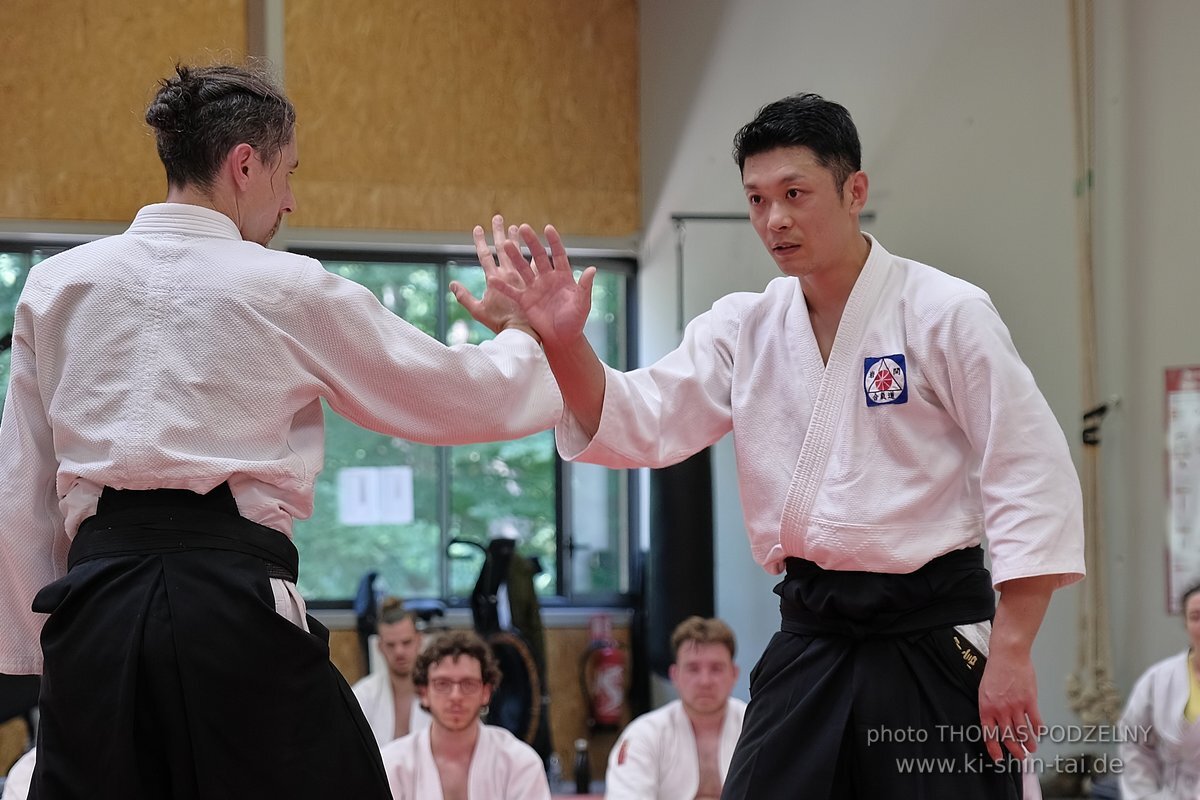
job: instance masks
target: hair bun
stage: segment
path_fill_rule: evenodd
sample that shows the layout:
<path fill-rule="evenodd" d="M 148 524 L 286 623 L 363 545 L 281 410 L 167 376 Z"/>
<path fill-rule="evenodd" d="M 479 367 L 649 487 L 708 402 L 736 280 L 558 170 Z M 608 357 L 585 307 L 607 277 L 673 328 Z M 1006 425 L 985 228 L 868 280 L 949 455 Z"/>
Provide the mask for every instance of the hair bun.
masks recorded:
<path fill-rule="evenodd" d="M 188 67 L 177 66 L 176 75 L 161 81 L 160 89 L 146 111 L 145 120 L 150 126 L 158 130 L 168 132 L 177 132 L 184 129 L 186 120 L 190 117 L 195 97 L 194 79 Z"/>

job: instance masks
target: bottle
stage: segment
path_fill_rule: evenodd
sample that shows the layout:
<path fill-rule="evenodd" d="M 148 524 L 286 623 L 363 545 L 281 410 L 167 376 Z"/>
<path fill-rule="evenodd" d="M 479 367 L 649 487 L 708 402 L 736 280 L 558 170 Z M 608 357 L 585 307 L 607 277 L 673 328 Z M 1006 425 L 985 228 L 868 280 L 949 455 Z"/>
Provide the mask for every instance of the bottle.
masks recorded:
<path fill-rule="evenodd" d="M 591 782 L 587 739 L 580 738 L 575 741 L 575 755 L 573 765 L 573 770 L 576 790 L 576 794 L 589 794 Z"/>
<path fill-rule="evenodd" d="M 561 760 L 556 752 L 552 752 L 548 759 L 547 775 L 550 788 L 552 794 L 558 792 L 563 789 L 563 770 Z"/>

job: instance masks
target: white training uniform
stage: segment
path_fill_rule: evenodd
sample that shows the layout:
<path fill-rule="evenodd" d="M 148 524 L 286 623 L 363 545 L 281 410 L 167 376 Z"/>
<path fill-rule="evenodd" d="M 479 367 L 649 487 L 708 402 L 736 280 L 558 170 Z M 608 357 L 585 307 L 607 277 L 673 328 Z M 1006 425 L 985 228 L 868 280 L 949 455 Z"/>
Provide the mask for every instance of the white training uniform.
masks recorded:
<path fill-rule="evenodd" d="M 1081 490 L 1064 435 L 989 298 L 981 289 L 926 265 L 892 255 L 869 236 L 870 253 L 847 301 L 827 365 L 823 362 L 798 277 L 777 277 L 761 292 L 726 295 L 688 325 L 680 346 L 649 367 L 623 374 L 607 367 L 603 409 L 598 431 L 590 442 L 569 409 L 555 431 L 563 457 L 615 467 L 664 466 L 680 461 L 733 431 L 740 495 L 753 557 L 771 574 L 781 573 L 786 557 L 801 557 L 829 570 L 908 573 L 946 553 L 979 544 L 987 534 L 994 584 L 1031 575 L 1059 575 L 1062 586 L 1084 575 Z"/>
<path fill-rule="evenodd" d="M 543 763 L 535 750 L 505 729 L 479 723 L 479 734 L 468 772 L 468 800 L 549 800 L 551 795 Z M 381 751 L 384 765 L 394 800 L 439 800 L 443 797 L 440 778 L 430 744 L 431 728 L 424 728 L 385 745 Z"/>
<path fill-rule="evenodd" d="M 4 783 L 4 789 L 0 800 L 28 800 L 36 759 L 36 748 L 31 748 L 16 761 L 10 768 Z"/>
<path fill-rule="evenodd" d="M 375 736 L 377 742 L 381 747 L 395 738 L 395 704 L 394 695 L 388 671 L 383 669 L 365 676 L 353 685 L 352 689 Z M 432 716 L 421 707 L 418 697 L 414 694 L 411 702 L 410 723 L 410 733 L 427 727 L 431 724 Z"/>
<path fill-rule="evenodd" d="M 317 260 L 244 241 L 230 217 L 195 205 L 157 204 L 142 209 L 126 232 L 73 248 L 33 267 L 15 312 L 10 384 L 0 427 L 0 673 L 41 673 L 39 634 L 44 617 L 29 610 L 36 591 L 64 575 L 67 551 L 81 521 L 95 513 L 101 489 L 184 489 L 203 494 L 227 480 L 243 517 L 290 535 L 293 519 L 311 516 L 315 481 L 324 461 L 323 399 L 340 415 L 368 429 L 420 443 L 452 444 L 515 438 L 549 428 L 560 416 L 561 398 L 538 342 L 521 331 L 506 331 L 479 345 L 444 345 L 388 311 L 365 287 L 326 271 Z M 291 584 L 273 580 L 277 610 L 302 625 L 303 604 Z"/>
<path fill-rule="evenodd" d="M 1120 781 L 1122 800 L 1200 800 L 1200 720 L 1190 723 L 1184 719 L 1183 712 L 1189 697 L 1189 652 L 1185 651 L 1154 664 L 1136 681 L 1118 726 L 1127 740 L 1120 745 L 1119 756 L 1123 764 Z M 1151 729 L 1149 739 L 1142 740 L 1142 732 L 1147 726 Z"/>
<path fill-rule="evenodd" d="M 626 727 L 610 752 L 605 780 L 605 800 L 693 800 L 699 788 L 700 771 L 697 747 L 692 725 L 680 700 L 675 700 L 658 709 L 639 716 Z M 729 698 L 720 739 L 718 769 L 723 783 L 741 730 L 746 704 L 735 698 Z"/>

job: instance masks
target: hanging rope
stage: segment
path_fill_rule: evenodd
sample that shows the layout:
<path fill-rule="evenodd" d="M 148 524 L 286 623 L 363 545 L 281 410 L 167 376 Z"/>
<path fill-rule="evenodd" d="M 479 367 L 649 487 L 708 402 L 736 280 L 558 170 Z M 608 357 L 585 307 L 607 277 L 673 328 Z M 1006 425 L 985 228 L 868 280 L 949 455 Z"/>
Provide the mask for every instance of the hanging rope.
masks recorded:
<path fill-rule="evenodd" d="M 1076 671 L 1067 678 L 1067 693 L 1070 706 L 1086 724 L 1114 724 L 1121 710 L 1120 697 L 1112 680 L 1110 628 L 1107 600 L 1105 537 L 1100 509 L 1100 427 L 1109 406 L 1098 401 L 1096 321 L 1093 246 L 1094 118 L 1094 21 L 1092 0 L 1070 0 L 1070 29 L 1074 98 L 1077 243 L 1083 341 L 1083 396 L 1086 412 L 1083 418 L 1083 459 L 1081 479 L 1083 493 L 1087 579 L 1081 586 L 1079 614 L 1079 638 Z"/>

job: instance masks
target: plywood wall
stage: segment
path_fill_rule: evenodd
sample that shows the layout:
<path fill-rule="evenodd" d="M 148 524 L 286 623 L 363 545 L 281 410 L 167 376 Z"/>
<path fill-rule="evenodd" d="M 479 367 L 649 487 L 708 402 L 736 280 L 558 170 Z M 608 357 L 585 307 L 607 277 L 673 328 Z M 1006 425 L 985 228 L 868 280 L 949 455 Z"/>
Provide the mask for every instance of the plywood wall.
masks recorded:
<path fill-rule="evenodd" d="M 368 0 L 288 0 L 285 19 L 287 91 L 298 107 L 301 168 L 294 179 L 300 205 L 290 222 L 294 226 L 464 232 L 498 212 L 539 227 L 548 221 L 573 234 L 627 236 L 639 229 L 637 0 L 528 0 L 501 4 L 490 0 L 449 0 L 379 3 Z"/>
<path fill-rule="evenodd" d="M 299 200 L 292 227 L 444 232 L 461 235 L 496 212 L 539 226 L 554 221 L 566 234 L 628 237 L 639 230 L 637 0 L 525 0 L 514 4 L 483 0 L 411 0 L 383 3 L 366 0 L 287 0 L 283 7 L 283 59 L 276 65 L 298 110 L 301 166 L 294 182 Z M 261 12 L 256 0 L 0 0 L 0 218 L 67 221 L 127 221 L 142 204 L 162 199 L 166 185 L 143 114 L 157 79 L 168 74 L 175 62 L 241 61 L 248 49 L 247 8 Z"/>
<path fill-rule="evenodd" d="M 158 78 L 168 75 L 176 61 L 205 63 L 243 59 L 246 52 L 246 0 L 1 0 L 0 5 L 0 218 L 49 220 L 128 221 L 142 204 L 163 199 L 166 180 L 143 115 Z"/>

